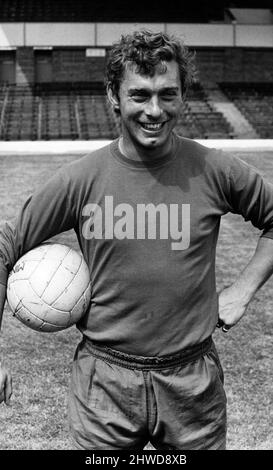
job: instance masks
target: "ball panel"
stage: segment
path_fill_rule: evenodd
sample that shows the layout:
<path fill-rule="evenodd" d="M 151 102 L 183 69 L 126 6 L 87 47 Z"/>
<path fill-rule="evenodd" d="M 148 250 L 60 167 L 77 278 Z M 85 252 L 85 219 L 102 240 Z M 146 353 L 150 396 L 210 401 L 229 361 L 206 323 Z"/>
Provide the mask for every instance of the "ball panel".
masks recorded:
<path fill-rule="evenodd" d="M 69 319 L 70 313 L 69 311 L 64 311 L 58 310 L 46 304 L 42 300 L 34 302 L 28 299 L 22 299 L 22 303 L 26 310 L 31 314 L 38 317 L 41 321 L 51 323 L 60 326 L 62 325 L 66 326 Z"/>
<path fill-rule="evenodd" d="M 68 253 L 64 259 L 61 262 L 51 278 L 48 277 L 50 280 L 45 290 L 42 294 L 43 300 L 50 305 L 54 304 L 57 308 L 70 310 L 72 307 L 69 306 L 69 301 L 73 307 L 73 304 L 79 295 L 73 287 L 73 282 L 75 277 L 80 276 L 81 271 L 79 272 L 80 268 L 84 261 L 82 256 L 74 251 L 72 253 Z M 65 304 L 68 306 L 66 307 L 56 305 L 56 299 L 66 294 L 66 299 Z M 84 279 L 81 280 L 84 282 Z M 76 299 L 73 297 L 76 296 Z"/>
<path fill-rule="evenodd" d="M 14 314 L 19 320 L 27 326 L 35 330 L 39 331 L 43 324 L 43 321 L 39 318 L 27 310 L 25 306 L 21 304 L 20 308 L 16 310 Z"/>
<path fill-rule="evenodd" d="M 19 308 L 18 306 L 21 302 L 23 297 L 24 297 L 26 292 L 28 292 L 29 288 L 29 281 L 25 279 L 19 280 L 17 278 L 17 283 L 16 280 L 12 282 L 8 282 L 7 291 L 7 299 L 10 307 L 13 313 L 16 313 L 17 308 Z"/>
<path fill-rule="evenodd" d="M 12 272 L 11 270 L 12 277 L 10 277 L 10 282 L 13 282 L 17 280 L 29 279 L 33 273 L 37 268 L 39 266 L 40 260 L 41 259 L 33 260 L 29 260 L 23 257 L 21 257 L 14 266 Z"/>
<path fill-rule="evenodd" d="M 24 280 L 22 281 L 18 280 L 12 283 L 11 286 L 16 294 L 16 296 L 20 301 L 31 313 L 35 313 L 40 316 L 43 314 L 44 304 L 43 300 L 40 298 L 32 288 L 28 280 Z M 12 299 L 11 302 L 12 304 Z"/>
<path fill-rule="evenodd" d="M 54 332 L 61 331 L 71 326 L 69 323 L 67 326 L 63 326 L 59 327 L 55 325 L 53 325 L 49 323 L 44 322 L 41 327 L 38 331 L 44 332 L 46 333 L 50 333 Z"/>
<path fill-rule="evenodd" d="M 28 285 L 28 280 L 24 284 L 25 288 L 21 288 L 18 296 L 18 290 L 15 283 L 11 284 L 9 291 L 8 300 L 11 308 L 15 316 L 19 318 L 24 323 L 34 329 L 40 329 L 44 322 L 46 322 L 54 327 L 60 328 L 62 327 L 66 328 L 69 324 L 71 315 L 69 311 L 63 311 L 52 308 L 46 304 L 33 291 L 31 297 Z M 27 291 L 29 295 L 25 295 Z"/>
<path fill-rule="evenodd" d="M 59 272 L 59 270 L 62 265 L 63 261 L 66 257 L 70 250 L 68 247 L 63 247 L 62 244 L 58 254 L 56 254 L 56 250 L 54 245 L 47 245 L 44 251 L 42 250 L 40 251 L 41 257 L 40 261 L 37 265 L 35 270 L 32 273 L 30 277 L 32 287 L 39 296 L 43 297 L 45 301 L 51 304 L 53 300 L 47 300 L 46 291 L 48 292 L 52 292 L 53 298 L 58 296 L 58 291 L 54 294 L 54 288 L 52 291 L 52 284 L 49 291 L 47 289 L 55 275 Z M 55 289 L 55 282 L 53 286 Z M 56 284 L 56 288 L 59 284 Z M 65 282 L 65 280 L 60 283 Z"/>
<path fill-rule="evenodd" d="M 38 330 L 42 326 L 43 322 L 42 320 L 35 316 L 30 312 L 28 310 L 23 304 L 21 297 L 17 296 L 17 290 L 14 288 L 16 284 L 14 283 L 9 286 L 7 293 L 7 299 L 14 316 L 15 316 L 23 323 L 33 329 Z M 26 281 L 24 284 L 28 283 Z"/>
<path fill-rule="evenodd" d="M 20 308 L 16 312 L 15 316 L 23 323 L 27 326 L 37 331 L 48 332 L 53 332 L 60 331 L 67 328 L 72 325 L 68 322 L 69 314 L 65 314 L 65 319 L 60 320 L 60 325 L 56 324 L 56 319 L 54 315 L 54 324 L 43 320 L 29 311 L 25 306 L 21 304 Z"/>
<path fill-rule="evenodd" d="M 52 307 L 63 310 L 67 305 L 67 309 L 72 310 L 74 306 L 78 301 L 86 290 L 90 282 L 90 276 L 89 271 L 83 257 L 80 268 L 70 283 L 63 291 L 57 299 L 53 302 Z"/>
<path fill-rule="evenodd" d="M 47 256 L 49 258 L 65 258 L 65 257 L 72 249 L 72 251 L 76 251 L 68 246 L 63 244 L 53 243 L 45 243 L 39 246 L 41 246 L 48 247 Z"/>

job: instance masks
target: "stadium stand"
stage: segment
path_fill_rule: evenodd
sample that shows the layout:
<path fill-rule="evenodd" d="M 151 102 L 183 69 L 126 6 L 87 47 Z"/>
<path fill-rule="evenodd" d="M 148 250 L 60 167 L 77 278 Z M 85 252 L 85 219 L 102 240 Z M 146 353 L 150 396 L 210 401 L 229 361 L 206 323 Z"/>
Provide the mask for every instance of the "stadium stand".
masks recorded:
<path fill-rule="evenodd" d="M 226 95 L 236 106 L 255 129 L 260 138 L 272 138 L 273 130 L 273 90 L 272 83 L 244 83 L 224 83 L 218 84 Z"/>
<path fill-rule="evenodd" d="M 27 85 L 3 85 L 0 89 L 0 114 L 1 118 L 0 135 L 0 140 L 40 140 L 111 139 L 116 137 L 119 132 L 119 120 L 110 107 L 102 83 L 82 83 L 54 83 Z M 189 94 L 183 105 L 180 119 L 176 128 L 177 132 L 191 138 L 232 138 L 234 134 L 233 130 L 221 113 L 215 110 L 206 93 L 200 84 L 196 84 Z"/>
<path fill-rule="evenodd" d="M 18 86 L 2 86 L 2 92 L 3 100 L 2 98 L 1 119 L 0 134 L 2 140 L 33 140 L 37 135 L 36 127 L 38 111 L 38 104 L 34 96 L 33 96 L 31 88 L 27 86 L 22 87 Z"/>
<path fill-rule="evenodd" d="M 139 0 L 138 2 L 129 2 L 126 0 L 115 0 L 114 4 L 111 2 L 90 2 L 90 0 L 49 0 L 0 0 L 0 22 L 68 22 L 105 21 L 109 22 L 122 21 L 136 21 L 140 22 L 151 21 L 162 21 L 162 9 L 158 7 L 158 2 L 154 0 L 147 2 Z M 178 0 L 173 0 L 164 11 L 164 21 L 177 21 L 178 16 L 183 17 L 183 22 L 192 23 L 206 23 L 211 20 L 215 21 L 223 19 L 223 8 L 221 4 L 209 5 L 198 2 L 198 6 L 192 2 L 188 5 Z"/>
<path fill-rule="evenodd" d="M 190 138 L 234 138 L 234 131 L 229 123 L 220 112 L 215 109 L 208 96 L 205 90 L 200 83 L 196 83 L 189 92 L 187 97 L 183 104 L 183 108 L 181 114 L 181 116 L 176 129 L 178 133 Z"/>
<path fill-rule="evenodd" d="M 32 86 L 14 85 L 1 85 L 0 90 L 0 140 L 44 140 L 107 139 L 115 138 L 118 132 L 118 122 L 107 101 L 102 84 L 53 83 L 49 84 L 37 84 Z"/>
<path fill-rule="evenodd" d="M 92 95 L 87 92 L 77 95 L 76 100 L 80 125 L 80 130 L 79 135 L 84 139 L 94 139 L 98 138 L 109 139 L 116 137 L 117 131 L 113 117 L 111 115 L 111 111 L 105 96 L 101 95 Z"/>
<path fill-rule="evenodd" d="M 0 140 L 72 140 L 111 139 L 116 137 L 120 130 L 119 120 L 108 104 L 103 83 L 108 43 L 99 44 L 97 27 L 100 22 L 120 24 L 124 22 L 195 23 L 216 23 L 216 28 L 226 23 L 225 11 L 228 6 L 240 7 L 241 1 L 199 2 L 195 0 L 186 4 L 180 0 L 174 0 L 163 10 L 155 0 L 130 3 L 126 0 L 115 0 L 114 4 L 87 0 L 0 0 L 0 21 L 3 25 L 0 52 Z M 192 88 L 183 104 L 180 118 L 176 130 L 179 134 L 192 138 L 220 139 L 241 138 L 273 138 L 272 47 L 239 47 L 235 44 L 227 46 L 211 45 L 211 34 L 207 44 L 197 46 L 198 83 Z M 57 35 L 56 43 L 43 43 L 38 30 L 33 43 L 29 41 L 27 23 L 94 23 L 94 42 L 88 39 L 76 45 L 70 44 L 70 36 L 64 45 Z M 20 44 L 14 43 L 12 33 L 9 44 L 5 33 L 6 23 L 20 24 L 25 23 Z M 248 0 L 248 6 L 254 5 L 272 8 L 272 0 Z M 236 43 L 237 38 L 235 28 L 232 36 Z M 7 31 L 14 30 L 8 25 Z M 257 83 L 248 83 L 251 79 Z"/>
<path fill-rule="evenodd" d="M 98 82 L 90 83 L 85 82 L 79 83 L 50 83 L 27 85 L 17 85 L 1 84 L 0 89 L 0 140 L 42 140 L 111 139 L 116 137 L 119 132 L 119 120 L 110 107 L 105 94 L 104 85 Z M 181 115 L 175 131 L 189 138 L 221 139 L 238 137 L 235 130 L 225 117 L 214 104 L 209 93 L 200 83 L 196 83 L 183 103 Z M 229 101 L 232 102 L 256 132 L 252 137 L 268 138 L 272 137 L 273 127 L 273 92 L 271 84 L 259 83 L 254 84 L 246 83 L 222 83 L 218 85 Z"/>

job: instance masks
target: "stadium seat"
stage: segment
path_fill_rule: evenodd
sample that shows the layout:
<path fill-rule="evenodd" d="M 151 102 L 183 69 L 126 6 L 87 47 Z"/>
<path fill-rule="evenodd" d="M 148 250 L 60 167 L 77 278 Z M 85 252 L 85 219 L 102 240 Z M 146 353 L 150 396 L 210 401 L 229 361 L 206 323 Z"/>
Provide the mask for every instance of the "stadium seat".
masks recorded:
<path fill-rule="evenodd" d="M 241 83 L 220 83 L 219 85 L 222 90 L 237 107 L 253 127 L 261 138 L 272 138 L 273 134 L 273 115 L 272 111 L 273 107 L 273 88 L 271 83 Z"/>
<path fill-rule="evenodd" d="M 114 113 L 106 97 L 104 85 L 100 82 L 85 82 L 75 83 L 42 83 L 34 85 L 0 85 L 0 140 L 35 140 L 114 139 L 120 134 L 120 124 L 118 116 Z M 187 98 L 182 105 L 181 114 L 176 127 L 177 133 L 190 138 L 215 138 L 220 139 L 234 137 L 233 129 L 221 112 L 217 111 L 202 84 L 196 83 L 189 92 Z M 260 84 L 252 85 L 240 84 L 219 84 L 228 99 L 232 100 L 253 126 L 261 138 L 272 138 L 273 122 L 272 112 L 273 104 L 273 94 L 271 87 Z"/>

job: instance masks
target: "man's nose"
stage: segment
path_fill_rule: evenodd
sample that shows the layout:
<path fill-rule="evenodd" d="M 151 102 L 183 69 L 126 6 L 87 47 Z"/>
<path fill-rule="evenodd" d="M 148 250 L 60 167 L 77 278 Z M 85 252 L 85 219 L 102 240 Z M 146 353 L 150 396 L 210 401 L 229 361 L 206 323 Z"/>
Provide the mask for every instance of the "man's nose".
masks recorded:
<path fill-rule="evenodd" d="M 159 100 L 157 97 L 153 97 L 149 102 L 146 107 L 145 112 L 148 117 L 152 117 L 154 119 L 158 119 L 161 115 L 162 111 Z"/>

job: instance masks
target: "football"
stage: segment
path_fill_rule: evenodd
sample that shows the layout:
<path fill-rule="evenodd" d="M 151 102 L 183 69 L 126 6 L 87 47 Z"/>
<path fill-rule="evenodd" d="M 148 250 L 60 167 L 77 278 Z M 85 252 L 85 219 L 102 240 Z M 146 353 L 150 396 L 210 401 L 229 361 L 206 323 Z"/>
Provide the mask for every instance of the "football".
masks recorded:
<path fill-rule="evenodd" d="M 43 332 L 56 332 L 67 328 L 78 322 L 85 313 L 90 302 L 91 294 L 90 273 L 87 265 L 81 253 L 65 245 L 56 243 L 45 243 L 26 253 L 17 261 L 9 275 L 7 286 L 7 300 L 12 312 L 19 320 L 32 329 Z"/>

